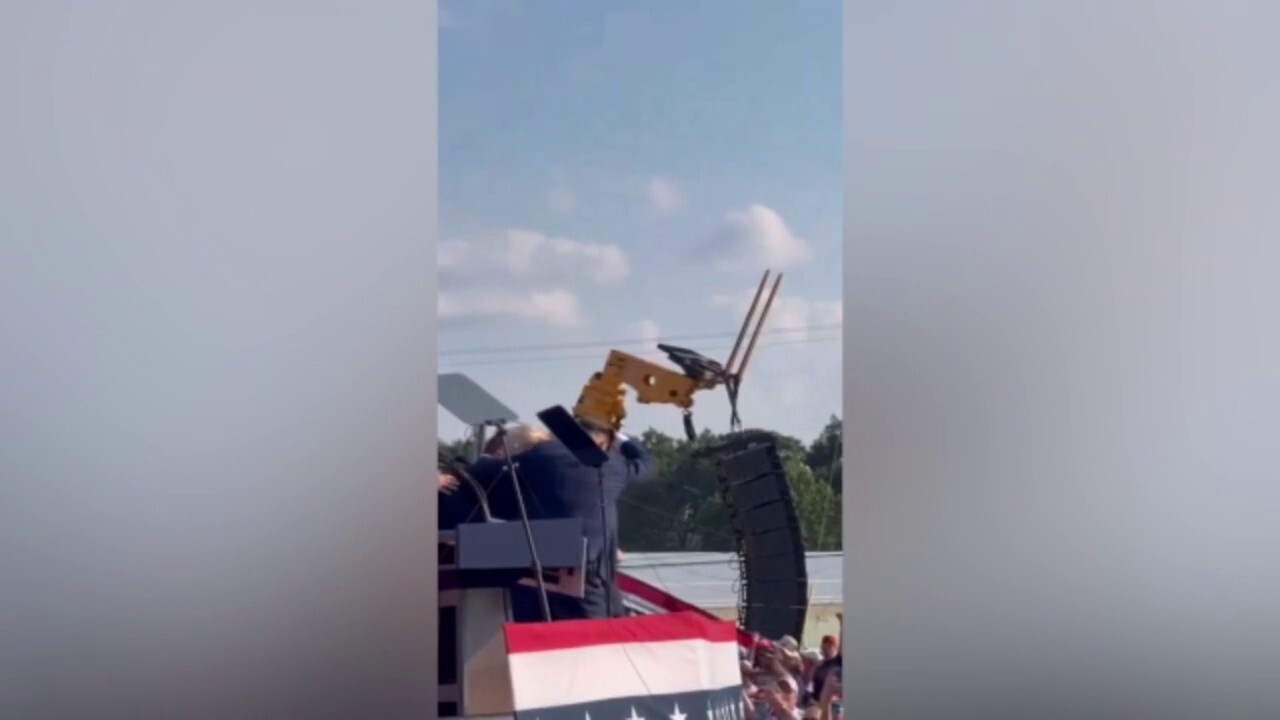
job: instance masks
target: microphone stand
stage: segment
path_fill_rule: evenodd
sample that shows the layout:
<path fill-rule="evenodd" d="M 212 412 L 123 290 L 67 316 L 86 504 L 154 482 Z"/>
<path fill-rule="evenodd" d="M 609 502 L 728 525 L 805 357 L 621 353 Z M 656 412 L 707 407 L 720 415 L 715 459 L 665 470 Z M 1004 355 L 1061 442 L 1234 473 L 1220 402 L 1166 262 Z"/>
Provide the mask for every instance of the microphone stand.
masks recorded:
<path fill-rule="evenodd" d="M 599 465 L 596 470 L 600 488 L 600 498 L 599 507 L 601 515 L 603 538 L 605 546 L 602 550 L 602 569 L 605 575 L 604 579 L 606 592 L 606 609 L 607 617 L 614 618 L 614 595 L 616 583 L 616 560 L 617 548 L 608 546 L 611 537 L 608 523 L 606 498 L 607 484 L 604 465 Z"/>
<path fill-rule="evenodd" d="M 549 623 L 552 619 L 547 589 L 541 562 L 537 550 L 524 500 L 521 486 L 518 480 L 515 464 L 511 456 L 505 426 L 495 422 L 497 437 L 501 439 L 508 471 L 515 491 L 517 506 L 530 554 L 544 620 Z"/>
<path fill-rule="evenodd" d="M 606 612 L 610 618 L 614 618 L 615 593 L 617 589 L 618 546 L 606 548 L 607 557 L 603 558 L 607 574 L 606 583 Z M 607 487 L 605 468 L 612 458 L 608 458 L 604 463 L 596 467 L 600 488 L 600 507 L 602 527 L 606 541 L 611 537 L 608 520 L 606 499 Z M 621 456 L 621 447 L 625 439 L 620 433 L 614 433 L 609 446 L 610 450 L 606 452 L 606 458 L 610 451 L 616 449 Z M 623 457 L 624 464 L 627 471 L 631 470 L 630 462 Z"/>

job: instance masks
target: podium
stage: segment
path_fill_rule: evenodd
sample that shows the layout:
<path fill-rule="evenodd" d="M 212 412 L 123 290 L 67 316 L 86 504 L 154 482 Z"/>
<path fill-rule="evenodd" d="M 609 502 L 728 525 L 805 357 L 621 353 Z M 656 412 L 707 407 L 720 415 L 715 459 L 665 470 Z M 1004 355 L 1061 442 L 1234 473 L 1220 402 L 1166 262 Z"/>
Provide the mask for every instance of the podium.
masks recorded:
<path fill-rule="evenodd" d="M 521 522 L 465 523 L 439 534 L 440 676 L 440 717 L 471 717 L 510 714 L 514 712 L 503 625 L 512 621 L 510 591 L 521 584 L 536 589 L 527 539 Z M 585 587 L 586 541 L 582 519 L 530 520 L 530 527 L 543 569 L 547 593 L 582 597 Z"/>

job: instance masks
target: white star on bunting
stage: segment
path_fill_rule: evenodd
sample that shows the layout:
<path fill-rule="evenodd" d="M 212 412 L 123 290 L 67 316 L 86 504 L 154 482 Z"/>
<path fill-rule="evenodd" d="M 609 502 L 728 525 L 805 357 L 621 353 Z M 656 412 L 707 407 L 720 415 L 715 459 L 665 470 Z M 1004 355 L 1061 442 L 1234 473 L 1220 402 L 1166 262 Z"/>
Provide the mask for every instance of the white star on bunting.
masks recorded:
<path fill-rule="evenodd" d="M 686 720 L 687 715 L 681 712 L 678 704 L 675 704 L 673 713 L 669 716 L 670 720 Z"/>

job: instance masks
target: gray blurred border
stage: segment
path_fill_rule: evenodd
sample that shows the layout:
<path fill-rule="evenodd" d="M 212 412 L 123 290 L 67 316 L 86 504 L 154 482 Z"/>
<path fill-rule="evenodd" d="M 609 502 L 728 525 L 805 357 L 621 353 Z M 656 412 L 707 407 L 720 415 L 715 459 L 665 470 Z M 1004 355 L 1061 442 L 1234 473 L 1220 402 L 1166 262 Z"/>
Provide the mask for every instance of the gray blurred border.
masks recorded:
<path fill-rule="evenodd" d="M 1279 222 L 1274 193 L 1280 185 L 1280 99 L 1274 79 L 1280 6 L 1263 2 L 895 2 L 847 0 L 845 25 L 845 419 L 846 680 L 850 718 L 1280 718 L 1280 586 L 1275 569 L 1280 537 L 1276 407 L 1280 407 Z"/>
<path fill-rule="evenodd" d="M 437 210 L 436 5 L 432 0 L 350 3 L 279 0 L 271 3 L 7 2 L 0 9 L 0 419 L 0 717 L 18 720 L 428 718 L 436 716 L 436 586 L 434 462 L 436 439 L 435 235 Z"/>

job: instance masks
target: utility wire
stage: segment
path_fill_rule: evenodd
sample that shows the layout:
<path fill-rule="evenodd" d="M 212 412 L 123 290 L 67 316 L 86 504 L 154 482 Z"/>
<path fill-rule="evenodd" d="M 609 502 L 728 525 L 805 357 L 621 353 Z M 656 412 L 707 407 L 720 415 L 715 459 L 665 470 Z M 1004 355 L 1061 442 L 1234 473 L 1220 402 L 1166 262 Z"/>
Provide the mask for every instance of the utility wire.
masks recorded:
<path fill-rule="evenodd" d="M 633 337 L 623 339 L 514 346 L 494 346 L 462 349 L 442 350 L 437 353 L 440 358 L 462 355 L 488 355 L 520 352 L 594 348 L 599 347 L 625 345 L 645 345 L 675 341 L 728 338 L 737 336 L 738 332 L 714 332 L 697 334 L 673 335 L 655 339 Z M 823 330 L 834 330 L 842 327 L 839 323 L 822 324 L 766 329 L 761 331 L 761 336 Z"/>
<path fill-rule="evenodd" d="M 478 355 L 500 355 L 519 352 L 596 348 L 610 346 L 646 344 L 676 340 L 727 338 L 736 337 L 737 333 L 720 332 L 687 335 L 667 336 L 656 341 L 637 338 L 577 343 L 558 343 L 535 345 L 477 348 L 466 350 L 441 351 L 439 356 Z M 487 358 L 455 360 L 443 360 L 454 369 L 487 365 L 515 365 L 535 362 L 600 360 L 600 353 L 590 354 Z M 817 337 L 806 337 L 766 341 L 756 345 L 758 349 L 775 346 L 811 344 L 839 340 L 841 336 L 836 334 Z M 841 329 L 841 324 L 823 324 L 774 329 L 762 331 L 761 335 L 793 334 L 803 332 Z M 665 512 L 624 497 L 619 499 L 625 504 L 644 512 L 665 516 Z M 693 523 L 696 528 L 706 534 L 728 540 L 736 540 L 731 536 L 702 523 Z M 702 497 L 702 492 L 683 483 L 676 483 L 675 487 L 695 497 Z M 660 358 L 666 355 L 660 351 L 635 352 L 636 356 Z M 705 350 L 730 350 L 732 345 L 726 345 Z"/>
<path fill-rule="evenodd" d="M 517 358 L 484 358 L 476 360 L 445 361 L 448 367 L 441 367 L 440 370 L 456 370 L 479 366 L 496 365 L 517 365 L 540 362 L 555 362 L 592 360 L 603 363 L 603 357 L 598 353 L 591 354 L 563 355 L 553 355 Z M 841 335 L 829 335 L 831 336 L 799 338 L 769 342 L 762 342 L 757 346 L 757 350 L 768 347 L 809 344 L 841 340 Z M 660 350 L 635 353 L 638 357 L 660 358 L 666 357 Z M 712 348 L 703 348 L 703 350 L 729 350 L 733 346 L 726 345 Z"/>

